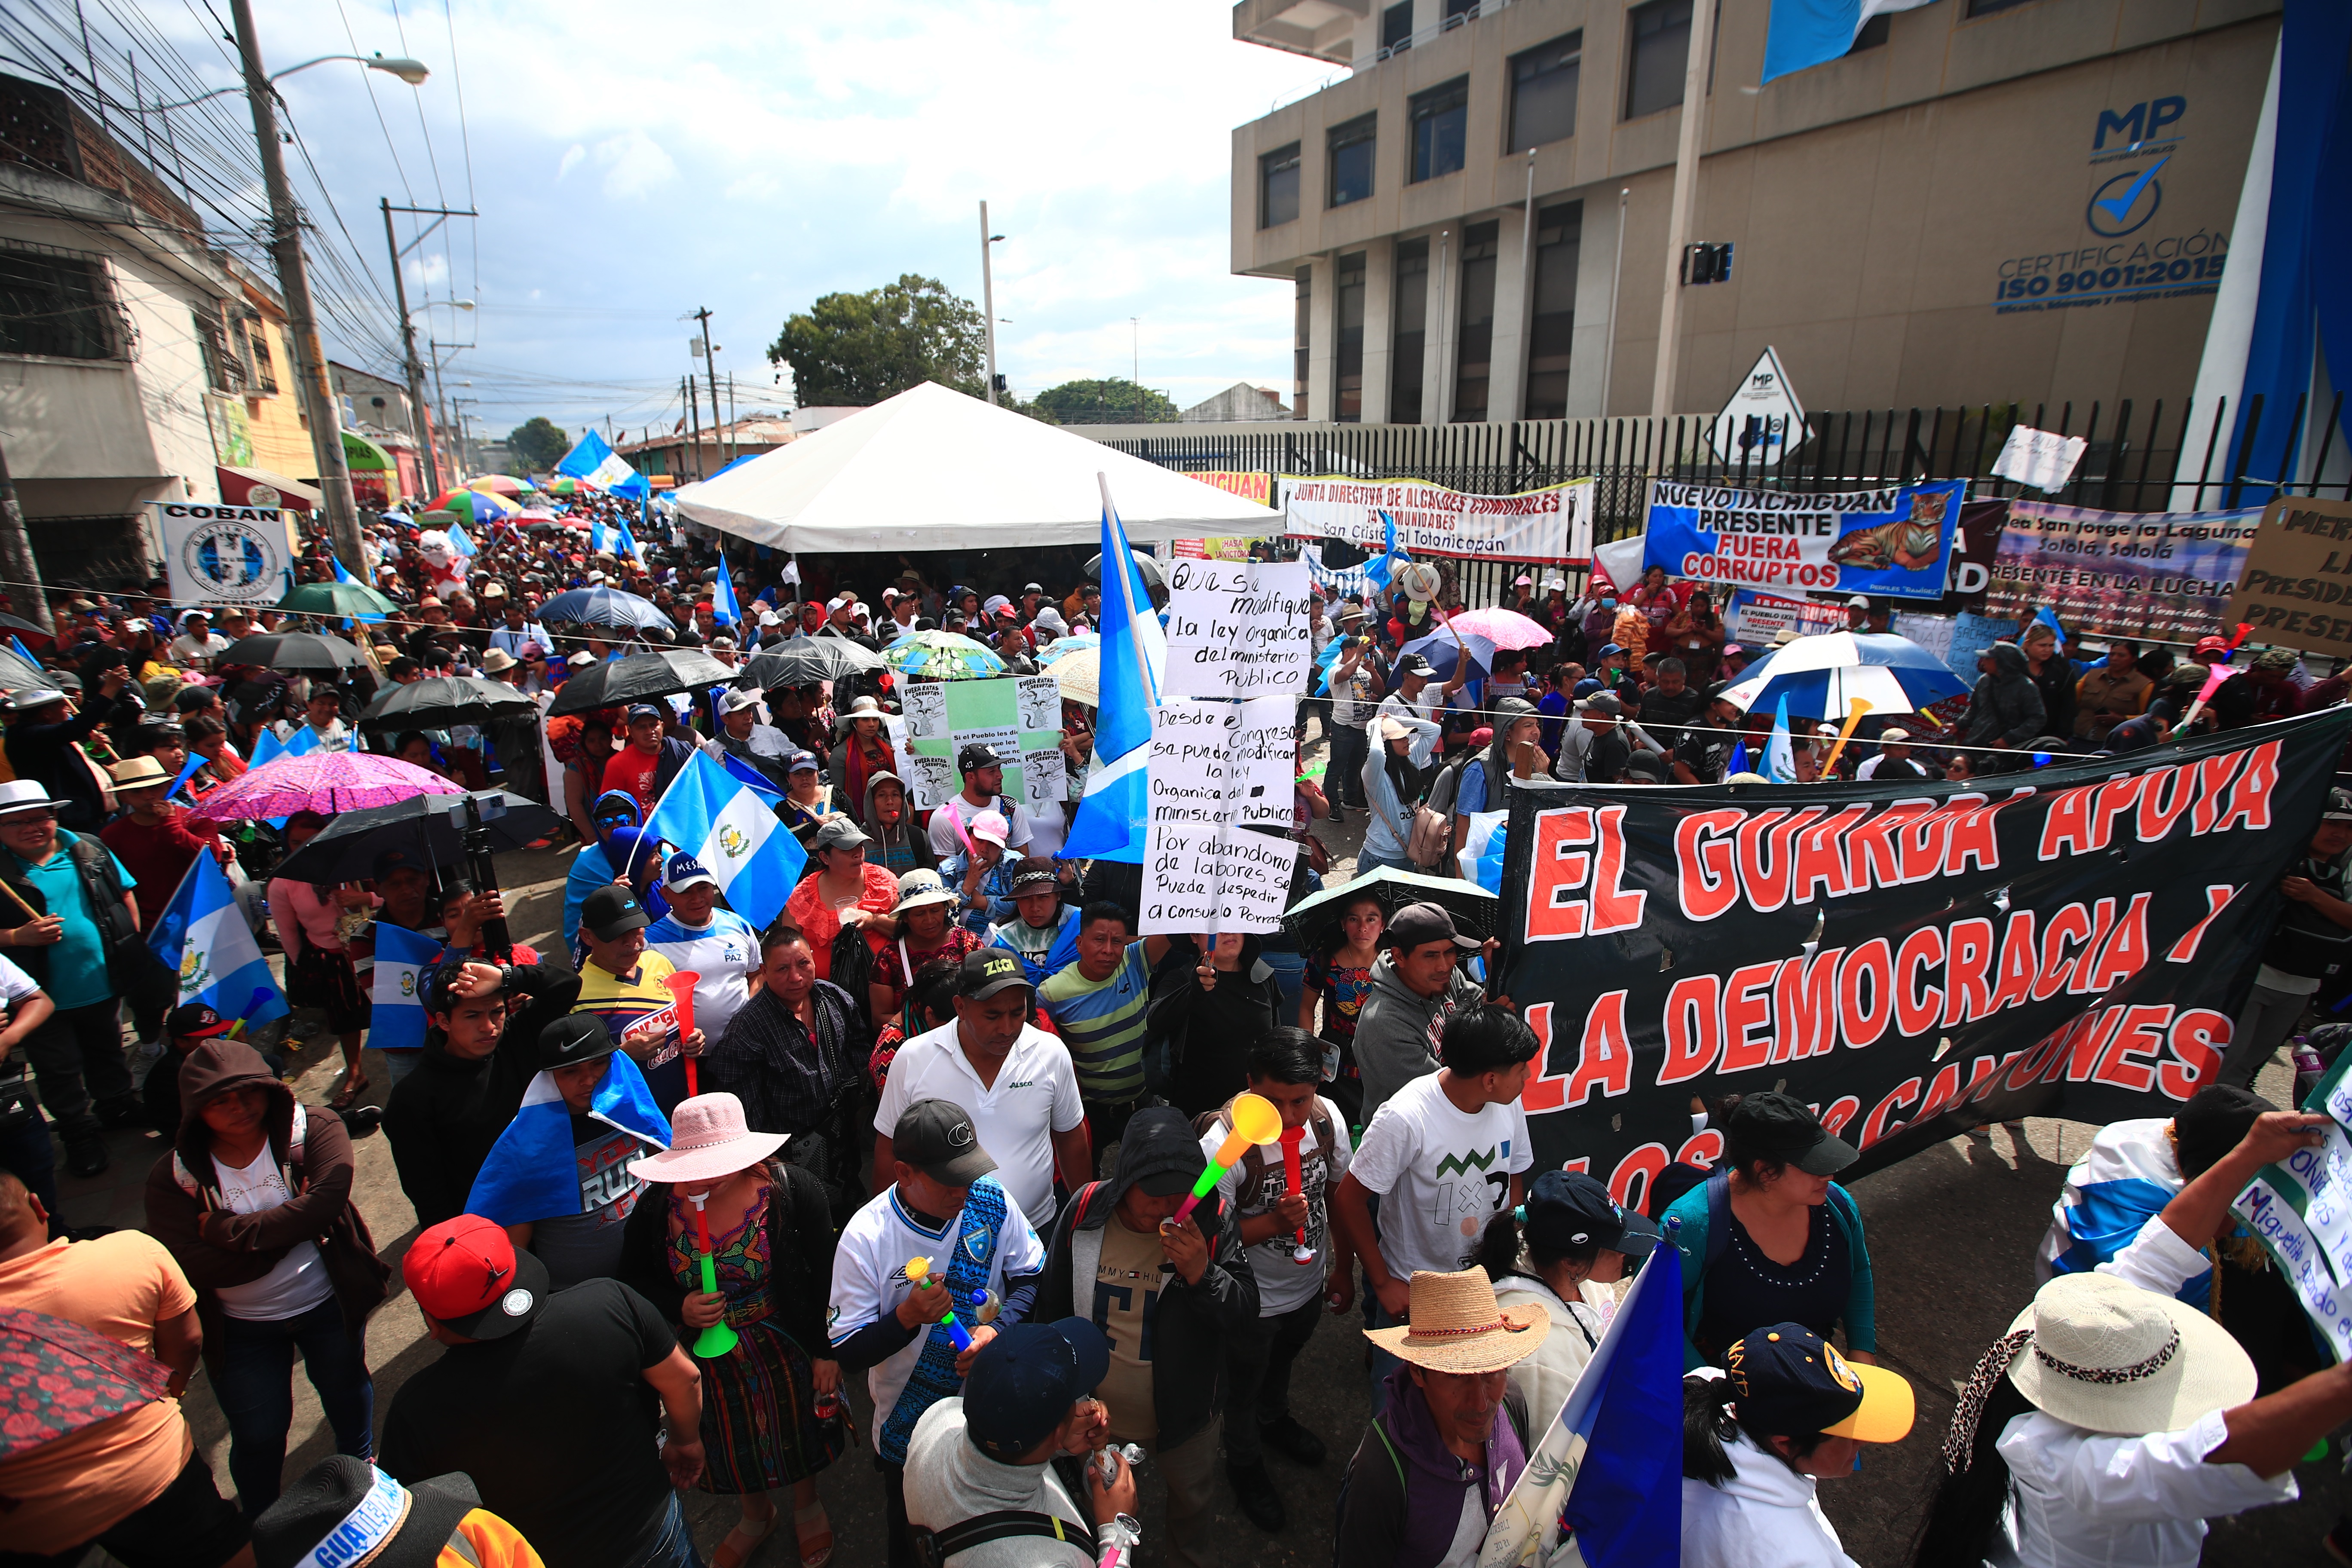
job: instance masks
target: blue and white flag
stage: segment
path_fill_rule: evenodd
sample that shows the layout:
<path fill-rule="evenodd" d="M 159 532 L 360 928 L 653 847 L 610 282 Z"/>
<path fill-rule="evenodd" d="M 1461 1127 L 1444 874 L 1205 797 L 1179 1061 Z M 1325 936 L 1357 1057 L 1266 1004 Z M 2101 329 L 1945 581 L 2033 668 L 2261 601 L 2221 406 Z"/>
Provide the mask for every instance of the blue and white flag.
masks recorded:
<path fill-rule="evenodd" d="M 2039 1270 L 2048 1275 L 2091 1272 L 2120 1253 L 2180 1193 L 2186 1179 L 2170 1145 L 2168 1119 L 2154 1118 L 2113 1121 L 2098 1131 L 2083 1157 L 2071 1167 L 2038 1256 Z M 2210 1267 L 2186 1280 L 2174 1295 L 2183 1303 L 2205 1311 L 2212 1285 Z"/>
<path fill-rule="evenodd" d="M 604 437 L 592 429 L 586 433 L 555 468 L 555 474 L 584 479 L 614 494 L 642 498 L 650 493 L 649 482 L 615 452 Z"/>
<path fill-rule="evenodd" d="M 467 1212 L 505 1226 L 582 1214 L 582 1198 L 570 1113 L 551 1073 L 542 1069 L 532 1079 L 511 1121 L 497 1141 L 475 1179 L 467 1202 Z M 634 1059 L 615 1051 L 592 1098 L 589 1117 L 666 1150 L 672 1134 Z"/>
<path fill-rule="evenodd" d="M 1874 16 L 1916 8 L 1931 0 L 1771 0 L 1761 81 L 1768 84 L 1777 78 L 1843 58 L 1851 51 L 1864 26 Z"/>
<path fill-rule="evenodd" d="M 418 1049 L 424 1044 L 428 1023 L 419 973 L 441 954 L 443 944 L 404 929 L 378 921 L 372 984 L 372 1014 L 369 1044 L 379 1049 Z"/>
<path fill-rule="evenodd" d="M 1684 1338 L 1680 1252 L 1670 1239 L 1652 1251 L 1554 1420 L 1529 1447 L 1528 1465 L 1494 1517 L 1477 1562 L 1483 1565 L 1563 1561 L 1561 1543 L 1571 1537 L 1588 1568 L 1675 1568 L 1680 1559 Z"/>
<path fill-rule="evenodd" d="M 206 759 L 200 753 L 191 752 L 185 763 L 166 792 L 166 799 L 178 795 L 198 769 L 205 764 Z"/>
<path fill-rule="evenodd" d="M 772 780 L 749 761 L 731 752 L 728 752 L 719 764 L 729 775 L 761 795 L 772 809 L 782 803 L 784 797 Z"/>
<path fill-rule="evenodd" d="M 459 522 L 453 521 L 445 531 L 445 534 L 454 551 L 460 556 L 470 558 L 477 553 L 476 548 Z"/>
<path fill-rule="evenodd" d="M 152 952 L 180 976 L 177 1005 L 201 1001 L 225 1017 L 257 1023 L 285 1016 L 290 1009 L 218 863 L 209 852 L 195 856 L 149 938 Z"/>
<path fill-rule="evenodd" d="M 253 754 L 249 761 L 249 767 L 257 769 L 287 754 L 288 751 L 286 742 L 279 739 L 272 728 L 266 724 L 257 728 Z"/>
<path fill-rule="evenodd" d="M 1366 563 L 1363 569 L 1366 577 L 1381 595 L 1390 591 L 1394 572 L 1400 566 L 1410 563 L 1411 556 L 1399 546 L 1396 525 L 1391 515 L 1383 510 L 1380 514 L 1385 530 L 1385 542 L 1382 556 Z"/>
<path fill-rule="evenodd" d="M 621 554 L 643 562 L 642 554 L 625 519 L 618 519 L 615 524 L 618 535 L 618 550 Z"/>
<path fill-rule="evenodd" d="M 1469 814 L 1463 848 L 1457 854 L 1458 868 L 1462 878 L 1500 897 L 1503 859 L 1509 812 L 1503 810 Z"/>
<path fill-rule="evenodd" d="M 1787 699 L 1784 694 L 1778 701 L 1774 724 L 1766 744 L 1764 774 L 1769 782 L 1779 784 L 1798 783 L 1793 753 L 1793 746 L 1787 709 Z"/>
<path fill-rule="evenodd" d="M 686 851 L 710 870 L 730 909 L 762 930 L 781 912 L 806 862 L 805 851 L 775 814 L 772 795 L 761 792 L 703 752 L 697 750 L 659 800 L 646 826 L 645 833 Z"/>
<path fill-rule="evenodd" d="M 720 626 L 732 627 L 740 626 L 743 618 L 740 605 L 722 555 L 718 575 L 711 594 L 714 621 Z"/>
<path fill-rule="evenodd" d="M 2030 626 L 2046 626 L 2053 635 L 2057 650 L 2063 655 L 2069 647 L 2069 639 L 2054 611 L 2045 604 L 2038 609 Z"/>
<path fill-rule="evenodd" d="M 328 558 L 337 582 L 357 585 L 364 585 L 345 568 L 338 558 L 330 552 Z M 362 614 L 356 618 L 364 623 L 379 624 L 388 620 L 386 615 L 381 612 Z"/>
<path fill-rule="evenodd" d="M 1746 741 L 1743 737 L 1736 742 L 1726 769 L 1727 779 L 1753 770 Z"/>
<path fill-rule="evenodd" d="M 1101 529 L 1102 586 L 1101 642 L 1098 651 L 1101 700 L 1093 751 L 1081 803 L 1062 852 L 1066 857 L 1140 865 L 1146 850 L 1148 813 L 1147 763 L 1166 658 L 1166 632 L 1154 612 L 1119 520 L 1106 496 Z"/>

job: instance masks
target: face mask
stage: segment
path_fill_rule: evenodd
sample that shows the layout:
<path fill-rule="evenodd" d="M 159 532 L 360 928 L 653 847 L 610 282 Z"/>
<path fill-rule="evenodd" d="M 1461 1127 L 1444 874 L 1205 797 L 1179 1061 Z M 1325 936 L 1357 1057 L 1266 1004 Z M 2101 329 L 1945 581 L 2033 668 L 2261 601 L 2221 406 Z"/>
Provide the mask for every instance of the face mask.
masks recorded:
<path fill-rule="evenodd" d="M 1605 598 L 1601 601 L 1601 607 L 1605 611 L 1613 611 L 1617 605 L 1617 601 L 1613 598 Z"/>

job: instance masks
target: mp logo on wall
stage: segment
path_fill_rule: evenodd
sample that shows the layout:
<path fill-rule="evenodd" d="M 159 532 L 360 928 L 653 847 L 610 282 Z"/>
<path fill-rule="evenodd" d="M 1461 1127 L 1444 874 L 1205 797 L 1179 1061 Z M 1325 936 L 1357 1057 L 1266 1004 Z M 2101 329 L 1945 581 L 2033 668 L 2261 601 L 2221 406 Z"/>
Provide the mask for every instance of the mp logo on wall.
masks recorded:
<path fill-rule="evenodd" d="M 288 512 L 273 508 L 168 502 L 150 502 L 162 538 L 173 604 L 259 606 L 275 603 L 290 591 L 296 544 L 294 527 Z"/>
<path fill-rule="evenodd" d="M 2086 186 L 2079 242 L 2046 254 L 2011 257 L 2000 264 L 1995 294 L 1996 310 L 2003 314 L 2108 304 L 2116 301 L 2213 295 L 2224 268 L 2229 239 L 2222 230 L 2189 219 L 2166 200 L 2168 179 L 2178 184 L 2186 166 L 2189 100 L 2177 93 L 2097 110 L 2089 123 Z"/>

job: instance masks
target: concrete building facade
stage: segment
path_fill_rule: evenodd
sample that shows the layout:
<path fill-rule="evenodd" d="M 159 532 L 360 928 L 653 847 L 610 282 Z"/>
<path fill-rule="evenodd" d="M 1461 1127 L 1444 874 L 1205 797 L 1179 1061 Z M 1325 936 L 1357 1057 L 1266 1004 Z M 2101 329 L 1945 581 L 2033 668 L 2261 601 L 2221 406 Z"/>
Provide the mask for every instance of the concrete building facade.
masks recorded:
<path fill-rule="evenodd" d="M 1811 410 L 2180 399 L 2191 389 L 2279 36 L 2279 0 L 1947 0 L 1872 21 L 1845 58 L 1759 85 L 1769 9 L 1761 0 L 1719 0 L 1689 242 L 1728 248 L 1729 278 L 1680 289 L 1673 410 L 1712 413 L 1769 345 Z M 1686 262 L 1664 254 L 1694 6 L 1680 0 L 1245 0 L 1232 13 L 1235 37 L 1331 61 L 1344 74 L 1233 133 L 1232 269 L 1292 282 L 1297 304 L 1292 413 L 1297 420 L 1433 424 L 1650 412 L 1664 289 Z"/>

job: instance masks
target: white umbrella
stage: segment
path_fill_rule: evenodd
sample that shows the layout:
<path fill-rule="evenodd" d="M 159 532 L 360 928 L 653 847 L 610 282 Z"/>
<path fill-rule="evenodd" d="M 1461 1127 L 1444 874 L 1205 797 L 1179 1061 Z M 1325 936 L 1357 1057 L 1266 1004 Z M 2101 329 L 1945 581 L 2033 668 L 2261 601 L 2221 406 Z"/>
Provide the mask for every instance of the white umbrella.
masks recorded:
<path fill-rule="evenodd" d="M 1797 637 L 1749 668 L 1722 696 L 1747 711 L 1771 705 L 1785 693 L 1792 712 L 1843 721 L 1853 700 L 1861 699 L 1877 714 L 1909 712 L 1966 692 L 1967 689 L 1931 652 L 1898 635 L 1837 632 Z"/>

